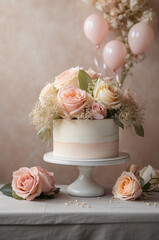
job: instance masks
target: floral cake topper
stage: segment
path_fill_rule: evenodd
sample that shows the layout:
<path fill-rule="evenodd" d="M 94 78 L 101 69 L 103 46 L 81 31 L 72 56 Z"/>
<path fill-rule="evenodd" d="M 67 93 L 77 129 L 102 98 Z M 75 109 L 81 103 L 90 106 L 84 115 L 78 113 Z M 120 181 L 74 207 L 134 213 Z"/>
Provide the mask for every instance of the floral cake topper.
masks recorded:
<path fill-rule="evenodd" d="M 98 73 L 92 70 L 91 68 L 85 71 L 83 68 L 77 67 L 67 70 L 56 77 L 54 82 L 47 84 L 41 91 L 39 98 L 30 114 L 30 120 L 37 128 L 39 137 L 45 142 L 49 140 L 53 126 L 53 121 L 61 118 L 66 119 L 99 120 L 110 118 L 114 119 L 115 123 L 122 128 L 133 126 L 136 132 L 139 136 L 144 136 L 144 131 L 142 125 L 144 121 L 144 104 L 140 106 L 137 103 L 134 99 L 133 95 L 129 89 L 122 90 L 118 83 L 111 78 L 103 77 Z"/>

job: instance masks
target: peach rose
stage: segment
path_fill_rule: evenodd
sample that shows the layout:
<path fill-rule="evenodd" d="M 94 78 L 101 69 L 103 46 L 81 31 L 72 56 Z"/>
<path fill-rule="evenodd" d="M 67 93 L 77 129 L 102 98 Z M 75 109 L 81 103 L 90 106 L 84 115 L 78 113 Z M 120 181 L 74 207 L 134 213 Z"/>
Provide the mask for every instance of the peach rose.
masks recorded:
<path fill-rule="evenodd" d="M 140 184 L 135 175 L 131 172 L 123 172 L 122 174 L 117 180 L 112 192 L 114 195 L 114 197 L 123 200 L 134 200 L 138 198 L 142 194 L 142 190 Z"/>
<path fill-rule="evenodd" d="M 79 88 L 71 86 L 60 90 L 58 94 L 58 100 L 61 105 L 63 108 L 64 115 L 67 117 L 71 117 L 71 116 L 79 114 L 86 105 L 88 97 L 88 94 L 84 91 Z"/>
<path fill-rule="evenodd" d="M 104 108 L 105 107 L 95 102 L 92 103 L 93 118 L 97 120 L 104 119 L 106 116 L 106 109 Z"/>
<path fill-rule="evenodd" d="M 42 192 L 47 193 L 55 190 L 56 188 L 54 184 L 55 183 L 54 180 L 53 173 L 47 171 L 38 166 L 36 167 L 29 168 L 25 167 L 21 168 L 17 171 L 13 172 L 12 188 L 15 193 L 20 197 L 24 199 L 31 200 L 35 199 L 38 195 L 39 196 Z"/>
<path fill-rule="evenodd" d="M 54 86 L 57 90 L 58 90 L 65 87 L 72 86 L 79 87 L 79 83 L 78 79 L 79 69 L 81 68 L 77 67 L 75 68 L 71 68 L 65 71 L 59 75 L 55 77 Z"/>

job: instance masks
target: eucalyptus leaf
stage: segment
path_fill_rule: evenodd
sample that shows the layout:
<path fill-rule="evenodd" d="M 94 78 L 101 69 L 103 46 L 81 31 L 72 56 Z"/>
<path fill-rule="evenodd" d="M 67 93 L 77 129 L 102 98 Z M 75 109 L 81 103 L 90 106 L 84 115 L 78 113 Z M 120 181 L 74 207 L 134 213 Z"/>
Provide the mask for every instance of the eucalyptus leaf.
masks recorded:
<path fill-rule="evenodd" d="M 120 127 L 123 129 L 124 129 L 124 126 L 122 122 L 116 118 L 114 118 L 114 122 Z"/>
<path fill-rule="evenodd" d="M 3 194 L 9 197 L 12 197 L 12 188 L 10 183 L 5 185 L 0 189 L 0 190 Z"/>
<path fill-rule="evenodd" d="M 149 183 L 147 183 L 142 187 L 143 191 L 147 191 L 150 187 L 152 185 Z"/>
<path fill-rule="evenodd" d="M 141 188 L 144 186 L 145 182 L 143 178 L 140 178 L 140 182 Z"/>
<path fill-rule="evenodd" d="M 51 194 L 47 194 L 43 192 L 38 196 L 37 195 L 36 199 L 54 199 L 55 197 L 54 196 L 54 192 L 50 193 Z"/>
<path fill-rule="evenodd" d="M 88 86 L 91 85 L 92 85 L 92 80 L 90 76 L 83 70 L 79 70 L 78 79 L 79 81 L 79 85 L 81 89 L 87 91 L 88 90 Z"/>
<path fill-rule="evenodd" d="M 54 190 L 54 193 L 57 194 L 60 192 L 60 188 L 56 188 L 56 190 Z"/>
<path fill-rule="evenodd" d="M 38 133 L 39 138 L 44 142 L 47 142 L 49 139 L 51 135 L 51 129 L 45 126 L 41 128 Z"/>
<path fill-rule="evenodd" d="M 143 125 L 138 125 L 137 127 L 136 125 L 134 126 L 136 134 L 139 136 L 144 137 L 144 130 L 142 126 Z"/>
<path fill-rule="evenodd" d="M 39 196 L 36 197 L 36 199 L 54 199 L 55 198 L 55 194 L 58 194 L 60 192 L 60 188 L 55 188 L 57 189 L 52 192 L 48 193 L 46 193 L 42 192 Z"/>
<path fill-rule="evenodd" d="M 36 197 L 36 199 L 54 199 L 54 193 L 49 194 L 45 194 L 43 191 L 39 196 Z"/>
<path fill-rule="evenodd" d="M 20 197 L 12 190 L 12 197 L 17 200 L 24 200 L 24 199 Z"/>

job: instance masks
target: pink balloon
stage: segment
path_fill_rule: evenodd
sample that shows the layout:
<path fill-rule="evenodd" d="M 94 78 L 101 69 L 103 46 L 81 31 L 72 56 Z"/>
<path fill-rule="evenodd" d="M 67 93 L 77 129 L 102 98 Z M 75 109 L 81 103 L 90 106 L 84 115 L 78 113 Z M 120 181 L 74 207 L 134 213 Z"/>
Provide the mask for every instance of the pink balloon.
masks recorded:
<path fill-rule="evenodd" d="M 103 50 L 103 58 L 106 64 L 111 70 L 115 71 L 124 64 L 125 59 L 127 54 L 127 51 L 125 45 L 121 41 L 117 40 L 113 40 L 109 42 L 108 42 L 105 46 Z"/>
<path fill-rule="evenodd" d="M 84 23 L 84 32 L 86 36 L 91 42 L 97 46 L 101 44 L 106 37 L 108 32 L 108 24 L 107 22 L 102 15 L 98 14 L 95 14 L 88 16 Z"/>
<path fill-rule="evenodd" d="M 137 55 L 142 53 L 150 47 L 154 40 L 154 32 L 152 28 L 149 24 L 142 22 L 140 22 L 136 24 L 130 29 L 128 36 L 128 42 L 131 49 L 133 53 Z"/>

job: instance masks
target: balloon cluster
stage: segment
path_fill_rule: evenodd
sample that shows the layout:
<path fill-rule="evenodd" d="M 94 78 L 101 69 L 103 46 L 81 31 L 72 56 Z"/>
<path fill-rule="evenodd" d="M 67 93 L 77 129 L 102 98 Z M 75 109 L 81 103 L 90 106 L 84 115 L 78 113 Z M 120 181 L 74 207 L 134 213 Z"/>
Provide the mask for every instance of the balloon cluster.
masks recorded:
<path fill-rule="evenodd" d="M 135 57 L 144 52 L 150 47 L 153 42 L 154 38 L 154 33 L 152 27 L 147 23 L 143 22 L 139 22 L 131 27 L 128 34 L 128 43 L 130 48 Z M 107 36 L 109 28 L 107 22 L 103 16 L 99 14 L 93 14 L 86 18 L 85 22 L 84 23 L 84 32 L 86 36 L 96 47 L 97 48 L 99 48 L 101 43 L 104 41 Z M 118 40 L 111 40 L 104 46 L 103 53 L 103 58 L 106 65 L 114 72 L 123 65 L 126 59 L 127 54 L 127 50 L 125 44 L 122 42 Z"/>

